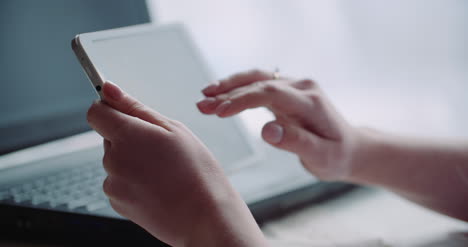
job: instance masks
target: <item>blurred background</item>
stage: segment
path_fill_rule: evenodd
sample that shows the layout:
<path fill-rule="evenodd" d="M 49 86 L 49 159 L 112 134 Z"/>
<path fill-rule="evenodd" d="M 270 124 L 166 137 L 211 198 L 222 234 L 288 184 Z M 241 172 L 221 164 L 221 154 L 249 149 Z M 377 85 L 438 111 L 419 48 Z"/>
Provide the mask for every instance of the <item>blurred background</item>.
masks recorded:
<path fill-rule="evenodd" d="M 186 25 L 203 54 L 214 78 L 222 78 L 241 71 L 257 68 L 272 71 L 278 67 L 282 76 L 315 79 L 345 118 L 355 125 L 366 126 L 407 135 L 467 139 L 468 108 L 468 1 L 462 0 L 356 0 L 352 1 L 338 0 L 254 0 L 221 1 L 217 0 L 149 0 L 155 24 L 181 22 Z M 48 73 L 61 78 L 75 77 L 86 80 L 70 50 L 69 41 L 77 33 L 88 31 L 81 28 L 81 21 L 86 20 L 96 30 L 111 28 L 118 24 L 115 20 L 105 22 L 111 15 L 83 11 L 89 9 L 104 9 L 123 19 L 132 11 L 122 7 L 114 0 L 112 8 L 103 1 L 48 1 L 53 8 L 45 9 L 45 2 L 29 0 L 0 1 L 0 29 L 4 35 L 0 47 L 0 65 L 4 77 L 0 85 L 0 93 L 4 94 L 0 106 L 0 145 L 10 145 L 11 140 L 22 141 L 15 133 L 8 130 L 17 114 L 22 113 L 35 121 L 43 120 L 42 103 L 52 105 L 55 113 L 74 108 L 66 104 L 76 103 L 77 112 L 81 113 L 75 133 L 90 129 L 84 120 L 85 109 L 96 96 L 87 83 L 59 83 L 55 80 L 35 80 Z M 350 196 L 297 211 L 285 218 L 264 225 L 262 229 L 269 238 L 280 238 L 299 233 L 309 238 L 335 240 L 346 234 L 354 236 L 357 230 L 364 232 L 364 239 L 388 239 L 398 242 L 418 241 L 429 236 L 437 238 L 432 244 L 410 246 L 448 246 L 444 238 L 455 239 L 445 233 L 466 229 L 466 225 L 425 210 L 387 192 L 377 191 L 358 192 Z M 261 126 L 273 117 L 265 109 L 256 109 L 240 114 L 250 132 L 259 139 Z M 261 169 L 248 171 L 253 181 L 259 180 L 258 188 L 274 188 L 265 178 L 278 176 L 283 170 L 272 169 L 272 164 L 266 164 L 272 172 L 268 173 Z M 45 149 L 36 149 L 32 158 L 37 159 L 38 155 L 50 155 L 50 150 L 82 145 L 82 142 L 101 143 L 101 139 L 94 136 L 88 140 L 77 142 L 70 141 L 65 145 L 58 143 Z M 299 173 L 292 183 L 308 183 L 314 178 L 305 174 L 294 155 L 289 154 L 287 158 L 295 161 L 295 166 L 281 168 Z M 244 195 L 253 190 L 242 175 L 230 177 L 237 189 Z M 0 159 L 0 169 L 25 161 L 24 153 Z M 14 70 L 15 65 L 24 65 L 37 68 L 36 73 Z M 61 120 L 42 123 L 45 130 L 54 130 L 53 122 L 63 129 Z M 64 57 L 50 56 L 46 48 L 64 51 Z M 30 133 L 22 132 L 20 138 L 29 138 L 42 132 L 33 128 Z M 33 52 L 40 54 L 32 59 L 22 59 L 21 55 L 30 56 Z M 66 19 L 69 26 L 55 20 L 55 16 Z M 51 30 L 57 30 L 52 38 L 42 34 Z M 95 19 L 82 17 L 84 13 L 99 17 Z M 37 28 L 31 31 L 28 25 L 38 23 Z M 55 15 L 40 14 L 49 11 Z M 52 139 L 66 135 L 60 133 Z M 14 51 L 11 46 L 22 48 Z M 53 86 L 55 90 L 46 90 Z"/>
<path fill-rule="evenodd" d="M 328 1 L 308 0 L 279 1 L 263 0 L 251 1 L 247 0 L 229 1 L 203 0 L 191 1 L 150 0 L 154 10 L 156 21 L 160 23 L 184 22 L 193 34 L 216 78 L 221 78 L 237 72 L 253 68 L 272 70 L 277 66 L 284 76 L 315 79 L 344 116 L 353 123 L 405 134 L 441 137 L 468 137 L 464 127 L 468 125 L 468 46 L 468 11 L 468 2 L 461 0 L 418 0 L 372 1 L 368 0 L 346 1 L 332 0 Z M 263 110 L 254 110 L 241 115 L 257 137 L 262 123 L 272 117 Z"/>

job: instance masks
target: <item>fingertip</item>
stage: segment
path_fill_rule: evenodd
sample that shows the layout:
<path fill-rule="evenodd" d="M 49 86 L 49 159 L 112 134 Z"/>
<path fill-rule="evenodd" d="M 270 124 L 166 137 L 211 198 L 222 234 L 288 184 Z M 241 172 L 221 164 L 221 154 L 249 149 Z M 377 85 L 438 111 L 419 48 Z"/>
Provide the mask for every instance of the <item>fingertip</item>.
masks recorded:
<path fill-rule="evenodd" d="M 210 96 L 215 94 L 217 87 L 218 89 L 219 83 L 217 82 L 213 82 L 208 85 L 208 86 L 203 89 L 202 88 L 202 93 L 206 96 Z"/>
<path fill-rule="evenodd" d="M 220 103 L 218 102 L 217 102 L 216 98 L 210 97 L 208 97 L 196 103 L 197 106 L 200 111 L 201 112 L 205 114 L 210 114 L 214 113 L 215 110 L 217 105 Z"/>
<path fill-rule="evenodd" d="M 209 111 L 204 107 L 201 105 L 200 106 L 200 102 L 196 104 L 197 107 L 200 112 L 204 114 L 211 114 L 211 111 Z"/>
<path fill-rule="evenodd" d="M 104 97 L 112 100 L 117 101 L 121 99 L 123 95 L 123 91 L 115 84 L 109 81 L 108 81 L 104 83 L 103 88 Z"/>

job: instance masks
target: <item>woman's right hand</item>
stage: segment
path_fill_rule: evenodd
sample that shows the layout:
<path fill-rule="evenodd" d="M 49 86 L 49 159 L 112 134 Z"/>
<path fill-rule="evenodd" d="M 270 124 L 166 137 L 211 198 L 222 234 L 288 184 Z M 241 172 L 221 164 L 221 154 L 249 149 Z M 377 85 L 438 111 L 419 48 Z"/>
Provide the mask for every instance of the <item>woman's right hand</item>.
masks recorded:
<path fill-rule="evenodd" d="M 202 90 L 206 98 L 197 103 L 199 110 L 206 114 L 215 114 L 221 117 L 229 117 L 250 108 L 266 107 L 275 115 L 276 120 L 268 123 L 263 127 L 262 136 L 264 140 L 274 146 L 297 154 L 305 168 L 321 179 L 326 180 L 344 180 L 351 172 L 353 157 L 357 150 L 358 131 L 347 123 L 328 100 L 315 81 L 307 79 L 300 80 L 285 78 L 275 78 L 273 74 L 257 70 L 253 70 L 248 72 L 236 74 L 228 78 L 212 84 Z"/>
<path fill-rule="evenodd" d="M 387 189 L 424 206 L 458 219 L 468 221 L 468 196 L 468 145 L 467 141 L 447 140 L 433 140 L 403 137 L 369 129 L 352 127 L 337 112 L 314 81 L 283 78 L 273 78 L 273 74 L 260 71 L 252 71 L 245 73 L 237 74 L 205 88 L 203 92 L 207 98 L 197 104 L 202 113 L 215 114 L 221 117 L 228 117 L 250 108 L 267 107 L 275 114 L 276 120 L 266 124 L 263 128 L 262 135 L 265 140 L 276 147 L 296 153 L 300 158 L 305 168 L 322 180 L 342 181 L 367 185 L 375 185 Z"/>

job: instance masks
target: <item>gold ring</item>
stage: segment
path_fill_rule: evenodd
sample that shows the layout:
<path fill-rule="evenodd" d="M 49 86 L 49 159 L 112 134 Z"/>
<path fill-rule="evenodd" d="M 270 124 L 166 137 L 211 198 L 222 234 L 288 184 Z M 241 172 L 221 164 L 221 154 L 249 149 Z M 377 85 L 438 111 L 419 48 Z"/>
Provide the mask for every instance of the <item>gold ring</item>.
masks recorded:
<path fill-rule="evenodd" d="M 273 78 L 274 80 L 278 80 L 280 77 L 279 70 L 277 67 L 273 73 Z"/>

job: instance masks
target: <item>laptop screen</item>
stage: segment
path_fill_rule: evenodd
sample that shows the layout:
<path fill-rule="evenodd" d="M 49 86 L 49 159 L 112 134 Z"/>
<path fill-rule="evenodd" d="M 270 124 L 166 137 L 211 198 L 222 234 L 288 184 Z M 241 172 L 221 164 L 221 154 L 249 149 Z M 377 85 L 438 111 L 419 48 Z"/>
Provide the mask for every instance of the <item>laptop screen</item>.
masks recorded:
<path fill-rule="evenodd" d="M 86 110 L 97 97 L 75 58 L 69 43 L 76 34 L 150 22 L 150 20 L 145 0 L 76 0 L 72 1 L 54 0 L 1 0 L 0 5 L 0 31 L 1 35 L 0 44 L 0 155 L 30 146 L 89 130 L 86 120 Z"/>

